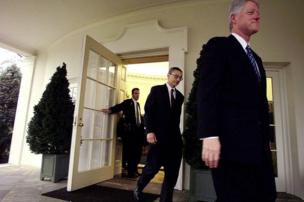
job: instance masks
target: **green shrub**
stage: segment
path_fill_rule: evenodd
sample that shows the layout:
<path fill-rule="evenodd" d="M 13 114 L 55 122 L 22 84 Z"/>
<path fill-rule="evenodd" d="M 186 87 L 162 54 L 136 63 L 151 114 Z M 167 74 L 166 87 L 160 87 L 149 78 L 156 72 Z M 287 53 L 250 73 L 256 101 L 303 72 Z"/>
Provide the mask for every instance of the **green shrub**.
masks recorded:
<path fill-rule="evenodd" d="M 47 86 L 44 92 L 42 97 L 39 102 L 34 108 L 34 115 L 31 120 L 28 127 L 28 134 L 26 140 L 30 147 L 31 151 L 37 154 L 65 154 L 70 152 L 70 148 L 72 131 L 73 115 L 74 109 L 74 105 L 71 98 L 69 94 L 69 83 L 66 77 L 67 74 L 66 65 L 64 62 L 62 67 L 57 67 L 57 70 L 52 77 L 50 82 Z"/>

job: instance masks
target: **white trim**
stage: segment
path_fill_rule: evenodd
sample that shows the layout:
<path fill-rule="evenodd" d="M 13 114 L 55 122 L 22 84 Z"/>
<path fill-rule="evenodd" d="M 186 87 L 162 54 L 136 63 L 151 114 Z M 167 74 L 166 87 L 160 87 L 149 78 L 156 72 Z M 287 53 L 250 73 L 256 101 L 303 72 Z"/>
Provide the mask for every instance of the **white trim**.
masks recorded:
<path fill-rule="evenodd" d="M 30 99 L 32 90 L 33 78 L 35 62 L 36 56 L 29 56 L 24 59 L 21 69 L 22 76 L 19 93 L 17 107 L 15 117 L 13 133 L 11 144 L 9 160 L 9 164 L 19 165 L 21 164 L 22 156 L 24 149 L 25 142 L 27 131 L 27 123 L 30 103 Z"/>
<path fill-rule="evenodd" d="M 285 163 L 286 183 L 286 192 L 294 194 L 295 192 L 294 182 L 295 182 L 294 178 L 294 174 L 292 152 L 292 147 L 290 137 L 290 126 L 289 121 L 290 119 L 288 109 L 287 93 L 286 76 L 286 71 L 287 70 L 283 69 L 279 71 L 280 88 L 282 92 L 281 94 L 282 114 L 283 120 L 282 124 L 283 132 L 283 136 L 284 156 Z"/>
<path fill-rule="evenodd" d="M 33 78 L 36 60 L 36 56 L 28 52 L 14 47 L 0 41 L 0 47 L 16 53 L 22 55 L 24 58 L 20 68 L 22 75 L 19 92 L 17 105 L 14 123 L 13 133 L 12 135 L 9 159 L 8 163 L 15 165 L 20 165 L 22 160 L 22 155 L 27 132 L 27 123 L 30 103 L 30 99 L 32 91 Z"/>
<path fill-rule="evenodd" d="M 14 47 L 2 42 L 0 42 L 0 47 L 16 53 L 21 55 L 25 57 L 30 57 L 35 56 L 34 54 L 27 52 L 29 51 L 24 51 Z"/>
<path fill-rule="evenodd" d="M 284 179 L 282 179 L 284 182 L 284 191 L 288 193 L 294 194 L 295 190 L 294 179 L 294 169 L 292 153 L 292 149 L 290 135 L 290 128 L 289 121 L 290 119 L 288 109 L 287 93 L 286 72 L 286 68 L 284 68 L 290 64 L 289 62 L 265 62 L 264 65 L 267 72 L 273 73 L 278 85 L 279 95 L 276 101 L 279 108 L 280 106 L 280 112 L 282 133 L 282 143 L 283 157 L 282 161 L 284 170 Z"/>

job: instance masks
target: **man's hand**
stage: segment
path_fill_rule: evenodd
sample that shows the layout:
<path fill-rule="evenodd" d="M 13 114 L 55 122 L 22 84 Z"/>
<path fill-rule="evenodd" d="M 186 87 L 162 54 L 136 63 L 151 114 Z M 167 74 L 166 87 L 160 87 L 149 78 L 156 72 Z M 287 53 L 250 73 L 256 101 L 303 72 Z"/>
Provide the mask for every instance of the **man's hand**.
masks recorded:
<path fill-rule="evenodd" d="M 221 146 L 218 138 L 213 138 L 209 139 L 207 138 L 203 140 L 202 141 L 202 159 L 208 167 L 213 168 L 217 168 L 218 166 L 220 155 L 220 150 Z"/>
<path fill-rule="evenodd" d="M 157 140 L 155 135 L 152 131 L 151 133 L 148 133 L 146 137 L 148 143 L 152 144 L 156 144 L 157 142 Z"/>

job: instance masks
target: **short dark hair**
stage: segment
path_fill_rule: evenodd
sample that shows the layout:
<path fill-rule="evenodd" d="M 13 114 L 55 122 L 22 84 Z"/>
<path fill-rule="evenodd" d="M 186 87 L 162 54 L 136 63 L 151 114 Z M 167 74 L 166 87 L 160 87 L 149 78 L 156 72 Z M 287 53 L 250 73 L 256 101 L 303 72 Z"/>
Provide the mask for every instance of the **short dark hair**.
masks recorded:
<path fill-rule="evenodd" d="M 139 91 L 141 89 L 137 88 L 133 88 L 132 90 L 132 94 L 134 94 L 134 91 Z"/>
<path fill-rule="evenodd" d="M 178 67 L 171 67 L 168 72 L 168 74 L 172 74 L 173 71 L 178 71 L 182 73 L 184 72 Z"/>

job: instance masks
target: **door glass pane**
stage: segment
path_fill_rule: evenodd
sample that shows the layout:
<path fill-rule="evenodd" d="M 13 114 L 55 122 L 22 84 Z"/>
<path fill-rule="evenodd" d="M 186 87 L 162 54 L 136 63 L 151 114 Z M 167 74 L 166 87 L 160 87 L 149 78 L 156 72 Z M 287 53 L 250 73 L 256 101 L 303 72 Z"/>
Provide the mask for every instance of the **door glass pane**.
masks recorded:
<path fill-rule="evenodd" d="M 94 52 L 95 51 L 90 50 L 89 55 L 89 61 L 88 65 L 87 76 L 102 83 L 112 86 L 114 86 L 115 82 L 115 78 L 116 66 L 110 61 L 106 59 Z"/>
<path fill-rule="evenodd" d="M 106 140 L 101 142 L 101 150 L 100 154 L 102 155 L 101 160 L 102 160 L 101 163 L 102 166 L 106 166 L 110 165 L 111 159 L 110 151 L 112 150 L 112 144 L 113 146 L 112 141 L 114 140 Z"/>
<path fill-rule="evenodd" d="M 107 140 L 103 140 L 101 141 L 94 141 L 93 146 L 92 162 L 91 167 L 93 169 L 99 168 L 105 166 L 109 166 L 110 164 L 110 149 L 112 149 L 108 146 L 110 145 L 112 140 L 108 141 Z"/>
<path fill-rule="evenodd" d="M 93 142 L 92 153 L 92 157 L 91 168 L 93 169 L 100 168 L 101 166 L 101 141 L 95 141 Z"/>
<path fill-rule="evenodd" d="M 109 87 L 90 79 L 87 79 L 86 82 L 86 86 L 84 102 L 84 107 L 87 108 L 98 110 L 106 106 L 108 106 L 112 104 L 114 99 L 114 89 Z"/>
<path fill-rule="evenodd" d="M 122 101 L 124 100 L 126 96 L 125 97 L 126 93 L 124 89 L 120 89 L 119 100 Z"/>
<path fill-rule="evenodd" d="M 271 77 L 268 77 L 267 80 L 267 96 L 269 108 L 270 130 L 269 130 L 271 142 L 270 143 L 272 156 L 273 164 L 273 168 L 275 176 L 276 177 L 278 177 L 277 158 L 277 154 L 276 135 L 275 131 L 276 127 L 274 110 L 275 103 L 273 99 L 273 86 L 272 84 L 273 82 Z"/>
<path fill-rule="evenodd" d="M 105 166 L 109 166 L 111 161 L 111 146 L 112 140 L 93 140 L 95 141 L 87 140 L 83 140 L 80 149 L 80 156 L 79 167 L 78 167 L 80 172 L 95 169 L 101 168 Z"/>
<path fill-rule="evenodd" d="M 103 113 L 102 112 L 84 108 L 83 117 L 83 126 L 81 130 L 82 139 L 101 139 L 112 138 L 113 130 L 112 123 L 113 123 L 112 119 L 115 117 L 107 115 Z"/>
<path fill-rule="evenodd" d="M 92 145 L 91 142 L 87 141 L 83 141 L 81 142 L 80 151 L 80 156 L 79 160 L 78 171 L 84 171 L 89 170 L 90 166 L 91 158 Z"/>
<path fill-rule="evenodd" d="M 108 67 L 109 68 L 108 75 L 108 85 L 113 86 L 115 85 L 115 76 L 116 66 L 112 63 L 110 63 Z"/>
<path fill-rule="evenodd" d="M 92 135 L 93 131 L 91 127 L 91 123 L 93 123 L 93 119 L 94 113 L 93 115 L 94 111 L 87 109 L 84 108 L 83 115 L 83 122 L 84 124 L 81 130 L 82 139 L 83 138 L 88 138 L 92 137 Z"/>
<path fill-rule="evenodd" d="M 122 67 L 121 76 L 121 80 L 126 81 L 126 67 L 124 66 Z"/>

